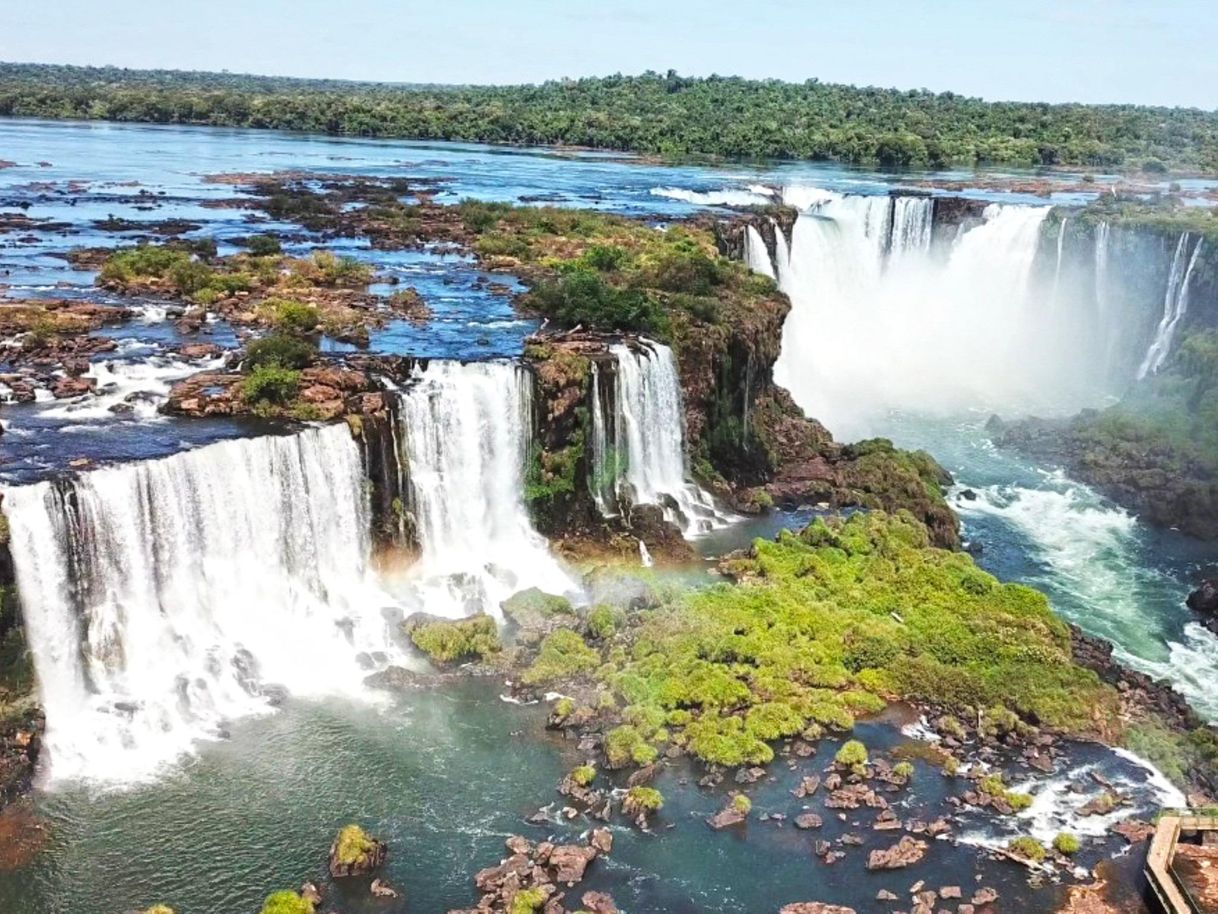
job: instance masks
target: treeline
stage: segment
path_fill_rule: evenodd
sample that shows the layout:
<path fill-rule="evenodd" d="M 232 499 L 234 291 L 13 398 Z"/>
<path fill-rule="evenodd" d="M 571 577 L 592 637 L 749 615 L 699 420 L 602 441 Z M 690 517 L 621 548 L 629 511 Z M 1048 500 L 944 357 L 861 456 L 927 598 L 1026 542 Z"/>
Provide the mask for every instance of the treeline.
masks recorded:
<path fill-rule="evenodd" d="M 949 93 L 854 87 L 809 81 L 801 84 L 720 77 L 684 78 L 674 72 L 547 82 L 543 85 L 499 87 L 398 85 L 203 73 L 0 63 L 0 115 L 288 129 L 332 134 L 533 145 L 572 145 L 673 157 L 829 160 L 896 167 L 992 164 L 1218 172 L 1218 112 L 1125 105 L 994 103 Z"/>

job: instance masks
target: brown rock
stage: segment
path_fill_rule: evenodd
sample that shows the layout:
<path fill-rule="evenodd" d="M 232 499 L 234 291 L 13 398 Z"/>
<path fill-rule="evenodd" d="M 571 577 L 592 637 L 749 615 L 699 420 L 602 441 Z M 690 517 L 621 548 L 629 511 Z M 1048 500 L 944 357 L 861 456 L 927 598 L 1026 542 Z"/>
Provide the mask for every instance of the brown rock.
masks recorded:
<path fill-rule="evenodd" d="M 613 837 L 610 831 L 604 828 L 592 830 L 590 838 L 590 843 L 592 847 L 596 849 L 598 853 L 607 855 L 611 852 L 613 844 Z"/>
<path fill-rule="evenodd" d="M 594 914 L 618 914 L 618 909 L 612 897 L 605 893 L 591 891 L 583 894 L 581 901 L 584 909 Z"/>
<path fill-rule="evenodd" d="M 896 869 L 908 866 L 921 860 L 927 849 L 926 843 L 906 835 L 890 848 L 873 850 L 870 854 L 867 864 L 868 870 Z"/>
<path fill-rule="evenodd" d="M 795 827 L 802 830 L 815 829 L 822 827 L 823 823 L 821 816 L 813 813 L 805 813 L 796 816 L 794 820 Z"/>
<path fill-rule="evenodd" d="M 549 865 L 555 870 L 555 881 L 570 886 L 582 880 L 587 867 L 597 855 L 597 850 L 593 847 L 581 847 L 573 845 L 556 846 L 549 857 Z"/>
<path fill-rule="evenodd" d="M 778 914 L 856 914 L 853 908 L 826 904 L 819 902 L 798 902 L 783 906 Z"/>

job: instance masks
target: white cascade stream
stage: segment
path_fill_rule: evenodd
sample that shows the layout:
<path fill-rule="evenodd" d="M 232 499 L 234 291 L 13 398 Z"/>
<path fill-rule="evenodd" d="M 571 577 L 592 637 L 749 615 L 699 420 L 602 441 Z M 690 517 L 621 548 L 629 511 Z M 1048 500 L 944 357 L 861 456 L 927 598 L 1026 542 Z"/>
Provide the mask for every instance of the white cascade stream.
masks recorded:
<path fill-rule="evenodd" d="M 1176 330 L 1180 322 L 1187 312 L 1189 301 L 1189 290 L 1193 272 L 1205 240 L 1199 237 L 1189 253 L 1190 233 L 1184 232 L 1179 238 L 1170 268 L 1164 298 L 1163 313 L 1151 343 L 1137 373 L 1138 380 L 1142 380 L 1149 374 L 1157 373 L 1170 355 Z"/>
<path fill-rule="evenodd" d="M 666 518 L 680 526 L 686 536 L 693 536 L 727 524 L 731 519 L 717 508 L 712 497 L 689 477 L 685 451 L 684 414 L 675 359 L 669 346 L 643 339 L 637 347 L 620 344 L 610 347 L 616 361 L 614 439 L 608 439 L 604 414 L 598 409 L 593 413 L 594 479 L 602 480 L 615 479 L 616 499 L 632 504 L 654 504 L 663 507 Z M 605 439 L 598 449 L 596 440 Z"/>
<path fill-rule="evenodd" d="M 498 617 L 500 603 L 522 588 L 535 587 L 547 592 L 579 597 L 579 588 L 549 551 L 548 543 L 533 527 L 524 502 L 524 470 L 528 456 L 532 418 L 531 376 L 523 366 L 507 362 L 462 363 L 434 359 L 401 390 L 399 414 L 410 488 L 410 507 L 414 514 L 421 555 L 408 574 L 408 598 L 418 608 L 437 615 L 460 617 L 482 610 Z"/>

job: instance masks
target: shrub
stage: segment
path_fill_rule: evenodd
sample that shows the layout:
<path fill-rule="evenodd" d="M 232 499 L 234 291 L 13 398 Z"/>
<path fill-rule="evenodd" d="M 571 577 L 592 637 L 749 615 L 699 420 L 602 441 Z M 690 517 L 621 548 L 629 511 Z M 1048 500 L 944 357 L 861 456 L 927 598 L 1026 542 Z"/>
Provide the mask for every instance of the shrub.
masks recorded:
<path fill-rule="evenodd" d="M 278 254 L 282 251 L 281 244 L 277 238 L 271 235 L 255 235 L 250 237 L 246 241 L 246 247 L 250 254 L 256 256 L 266 256 Z"/>
<path fill-rule="evenodd" d="M 663 808 L 663 798 L 661 793 L 653 788 L 642 786 L 634 786 L 627 791 L 627 801 L 633 808 L 648 812 L 653 812 Z"/>
<path fill-rule="evenodd" d="M 466 659 L 476 659 L 486 657 L 501 650 L 496 624 L 490 616 L 480 614 L 468 618 L 456 620 L 436 620 L 413 627 L 409 632 L 412 642 L 434 662 L 441 664 L 447 664 Z"/>
<path fill-rule="evenodd" d="M 528 298 L 528 303 L 538 311 L 567 326 L 582 325 L 587 328 L 609 331 L 617 330 L 662 333 L 667 330 L 668 322 L 662 308 L 644 292 L 636 289 L 617 289 L 606 282 L 598 272 L 584 268 L 573 268 L 556 278 L 539 283 Z"/>
<path fill-rule="evenodd" d="M 851 768 L 857 765 L 866 765 L 868 761 L 868 753 L 864 744 L 856 740 L 849 740 L 840 747 L 834 759 L 836 765 Z"/>
<path fill-rule="evenodd" d="M 347 865 L 353 865 L 357 863 L 376 848 L 376 843 L 358 824 L 348 824 L 339 831 L 335 843 L 335 857 L 338 862 Z"/>
<path fill-rule="evenodd" d="M 339 257 L 329 251 L 317 250 L 311 256 L 309 262 L 315 273 L 317 282 L 323 285 L 347 285 L 352 286 L 367 285 L 372 277 L 372 268 L 351 257 Z"/>
<path fill-rule="evenodd" d="M 274 405 L 285 405 L 295 397 L 299 386 L 300 372 L 272 365 L 263 365 L 254 369 L 242 383 L 242 395 L 245 401 L 250 404 L 267 403 Z"/>
<path fill-rule="evenodd" d="M 636 727 L 625 723 L 609 731 L 604 738 L 603 749 L 610 768 L 622 768 L 640 758 L 647 759 L 648 750 L 655 754 L 655 749 L 648 744 Z M 653 754 L 651 759 L 641 764 L 647 764 L 655 758 Z"/>
<path fill-rule="evenodd" d="M 567 629 L 559 629 L 545 637 L 538 656 L 533 663 L 522 675 L 522 679 L 526 684 L 535 685 L 572 677 L 595 669 L 600 663 L 600 655 L 587 645 L 577 633 Z"/>
<path fill-rule="evenodd" d="M 570 777 L 573 782 L 582 787 L 587 787 L 595 780 L 597 773 L 596 768 L 591 765 L 583 765 L 577 767 L 571 771 Z"/>
<path fill-rule="evenodd" d="M 903 761 L 894 766 L 892 772 L 894 776 L 902 780 L 908 780 L 914 773 L 914 767 L 909 761 Z"/>
<path fill-rule="evenodd" d="M 509 909 L 509 914 L 532 914 L 538 910 L 544 905 L 547 896 L 540 886 L 517 891 L 513 897 Z"/>
<path fill-rule="evenodd" d="M 1011 840 L 1008 845 L 1008 849 L 1015 855 L 1035 863 L 1043 862 L 1047 852 L 1038 840 L 1029 836 L 1021 836 Z"/>
<path fill-rule="evenodd" d="M 173 265 L 168 271 L 167 276 L 169 280 L 180 293 L 188 296 L 200 291 L 208 286 L 214 277 L 214 271 L 202 262 L 190 259 L 183 259 Z"/>
<path fill-rule="evenodd" d="M 164 246 L 150 245 L 141 245 L 136 247 L 119 250 L 110 255 L 103 264 L 100 271 L 100 277 L 105 280 L 130 281 L 142 278 L 163 278 L 176 265 L 189 261 L 190 257 L 186 252 Z"/>
<path fill-rule="evenodd" d="M 1063 855 L 1069 856 L 1073 855 L 1079 851 L 1081 845 L 1079 839 L 1074 835 L 1067 833 L 1060 833 L 1054 838 L 1053 845 L 1054 849 L 1059 853 Z"/>
<path fill-rule="evenodd" d="M 308 341 L 288 334 L 274 333 L 253 341 L 246 345 L 244 364 L 246 368 L 253 369 L 268 366 L 295 369 L 305 368 L 312 364 L 317 356 L 317 347 Z"/>
<path fill-rule="evenodd" d="M 765 743 L 747 731 L 740 717 L 722 717 L 714 713 L 704 712 L 702 716 L 688 725 L 685 729 L 687 748 L 693 755 L 706 762 L 731 767 L 736 767 L 745 764 L 765 764 L 773 760 L 773 750 Z"/>
<path fill-rule="evenodd" d="M 313 332 L 320 325 L 320 315 L 316 306 L 291 299 L 271 298 L 262 303 L 261 308 L 266 311 L 277 328 L 288 333 L 305 334 Z"/>
<path fill-rule="evenodd" d="M 752 803 L 750 799 L 743 794 L 736 794 L 732 799 L 732 807 L 738 812 L 744 815 L 748 815 L 751 811 L 752 807 Z"/>
<path fill-rule="evenodd" d="M 589 633 L 592 637 L 598 640 L 604 640 L 610 638 L 616 630 L 616 616 L 613 608 L 607 605 L 598 605 L 589 612 L 587 622 Z"/>
<path fill-rule="evenodd" d="M 261 910 L 261 914 L 314 914 L 314 904 L 293 891 L 278 891 L 267 897 Z"/>

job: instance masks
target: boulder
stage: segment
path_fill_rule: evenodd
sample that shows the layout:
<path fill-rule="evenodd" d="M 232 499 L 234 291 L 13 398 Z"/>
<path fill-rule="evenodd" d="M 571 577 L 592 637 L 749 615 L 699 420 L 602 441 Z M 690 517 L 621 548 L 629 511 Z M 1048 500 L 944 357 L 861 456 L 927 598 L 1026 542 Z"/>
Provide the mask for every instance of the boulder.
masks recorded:
<path fill-rule="evenodd" d="M 592 914 L 619 914 L 619 910 L 611 896 L 602 892 L 589 891 L 584 893 L 581 900 L 584 909 Z"/>
<path fill-rule="evenodd" d="M 794 824 L 796 828 L 804 830 L 821 828 L 823 821 L 821 816 L 813 813 L 804 813 L 795 817 Z"/>
<path fill-rule="evenodd" d="M 780 914 L 856 914 L 853 908 L 827 904 L 819 902 L 798 902 L 783 906 L 780 910 Z"/>
<path fill-rule="evenodd" d="M 882 870 L 903 868 L 918 862 L 925 855 L 927 848 L 926 843 L 906 835 L 890 848 L 873 850 L 868 857 L 867 870 Z"/>
<path fill-rule="evenodd" d="M 1186 601 L 1186 605 L 1201 617 L 1207 628 L 1218 633 L 1218 579 L 1209 579 L 1202 582 L 1200 586 L 1189 595 Z"/>
<path fill-rule="evenodd" d="M 331 876 L 335 878 L 370 874 L 384 863 L 387 848 L 384 843 L 370 836 L 357 825 L 349 825 L 341 829 L 335 839 L 330 850 L 329 869 Z"/>
<path fill-rule="evenodd" d="M 562 845 L 554 848 L 550 855 L 549 864 L 555 871 L 554 878 L 556 882 L 570 886 L 582 880 L 587 867 L 597 855 L 597 849 L 591 846 L 581 847 L 573 845 Z"/>

